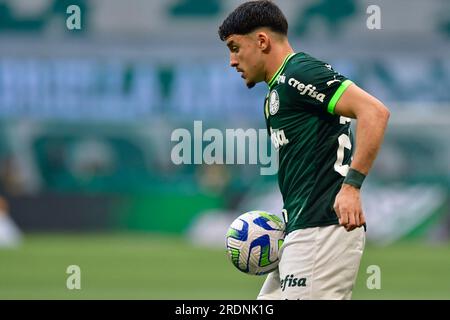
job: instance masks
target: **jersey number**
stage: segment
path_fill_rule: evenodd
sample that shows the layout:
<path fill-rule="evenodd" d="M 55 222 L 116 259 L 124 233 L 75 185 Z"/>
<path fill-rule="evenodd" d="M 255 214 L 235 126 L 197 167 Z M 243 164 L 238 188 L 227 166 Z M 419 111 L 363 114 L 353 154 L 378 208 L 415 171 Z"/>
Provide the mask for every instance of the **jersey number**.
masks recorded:
<path fill-rule="evenodd" d="M 349 169 L 349 164 L 343 165 L 344 155 L 344 148 L 351 150 L 352 145 L 351 144 L 350 138 L 345 134 L 341 134 L 338 139 L 339 145 L 337 152 L 337 157 L 336 161 L 334 165 L 334 170 L 343 176 L 347 176 L 346 175 Z"/>
<path fill-rule="evenodd" d="M 343 165 L 344 155 L 344 148 L 351 150 L 352 146 L 349 136 L 345 134 L 341 134 L 338 138 L 339 147 L 338 148 L 337 153 L 337 157 L 336 161 L 334 165 L 334 170 L 340 174 L 345 177 L 346 176 L 349 169 L 349 164 Z M 340 124 L 344 124 L 351 121 L 351 119 L 344 117 L 340 117 Z"/>

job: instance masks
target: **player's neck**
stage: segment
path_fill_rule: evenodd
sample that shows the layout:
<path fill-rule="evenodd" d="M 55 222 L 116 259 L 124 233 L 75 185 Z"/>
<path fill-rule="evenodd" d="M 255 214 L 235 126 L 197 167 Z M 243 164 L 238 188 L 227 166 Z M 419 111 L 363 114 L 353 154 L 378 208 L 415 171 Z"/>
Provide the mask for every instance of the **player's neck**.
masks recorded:
<path fill-rule="evenodd" d="M 273 77 L 282 65 L 288 55 L 289 55 L 295 52 L 294 51 L 288 43 L 274 50 L 271 57 L 267 60 L 265 82 L 268 84 Z"/>

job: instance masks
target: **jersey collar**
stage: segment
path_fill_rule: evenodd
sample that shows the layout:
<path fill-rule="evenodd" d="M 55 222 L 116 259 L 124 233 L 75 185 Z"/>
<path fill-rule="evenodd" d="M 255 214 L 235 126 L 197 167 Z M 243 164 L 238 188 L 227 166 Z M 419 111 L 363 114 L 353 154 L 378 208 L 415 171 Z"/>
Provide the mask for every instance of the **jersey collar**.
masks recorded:
<path fill-rule="evenodd" d="M 291 53 L 285 58 L 282 64 L 278 69 L 271 79 L 268 83 L 269 88 L 270 90 L 273 86 L 278 76 L 281 74 L 285 67 L 287 63 L 295 54 L 296 53 Z"/>

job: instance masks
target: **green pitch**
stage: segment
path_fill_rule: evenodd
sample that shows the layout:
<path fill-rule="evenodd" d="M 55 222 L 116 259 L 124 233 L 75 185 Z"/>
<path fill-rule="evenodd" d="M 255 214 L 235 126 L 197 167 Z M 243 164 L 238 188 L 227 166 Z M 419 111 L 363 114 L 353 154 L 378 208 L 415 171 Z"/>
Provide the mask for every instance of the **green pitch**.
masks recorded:
<path fill-rule="evenodd" d="M 189 245 L 184 239 L 171 237 L 147 235 L 31 235 L 26 237 L 24 243 L 17 249 L 0 249 L 0 299 L 254 299 L 265 277 L 249 276 L 238 272 L 227 259 L 224 250 L 199 248 Z M 450 245 L 428 246 L 418 244 L 406 243 L 385 248 L 367 246 L 353 298 L 358 299 L 450 299 Z M 81 269 L 81 290 L 67 290 L 66 281 L 69 276 L 66 272 L 68 265 L 78 265 Z M 381 269 L 381 290 L 367 290 L 366 283 L 369 276 L 366 272 L 368 265 L 378 265 Z"/>

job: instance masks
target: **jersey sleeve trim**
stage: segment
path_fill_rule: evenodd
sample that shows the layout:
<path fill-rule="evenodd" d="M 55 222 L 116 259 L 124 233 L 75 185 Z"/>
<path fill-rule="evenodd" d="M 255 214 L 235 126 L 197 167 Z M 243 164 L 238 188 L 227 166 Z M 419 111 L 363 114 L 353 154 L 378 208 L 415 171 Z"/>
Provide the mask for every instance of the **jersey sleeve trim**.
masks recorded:
<path fill-rule="evenodd" d="M 327 109 L 329 113 L 334 114 L 334 110 L 338 101 L 344 92 L 353 82 L 350 80 L 345 80 L 345 81 L 341 83 L 341 84 L 334 94 L 330 101 L 328 105 L 328 109 Z"/>

